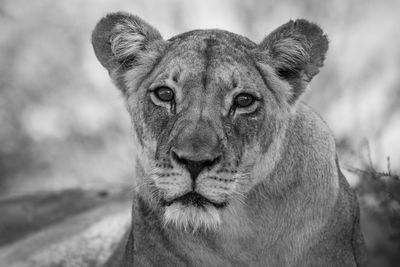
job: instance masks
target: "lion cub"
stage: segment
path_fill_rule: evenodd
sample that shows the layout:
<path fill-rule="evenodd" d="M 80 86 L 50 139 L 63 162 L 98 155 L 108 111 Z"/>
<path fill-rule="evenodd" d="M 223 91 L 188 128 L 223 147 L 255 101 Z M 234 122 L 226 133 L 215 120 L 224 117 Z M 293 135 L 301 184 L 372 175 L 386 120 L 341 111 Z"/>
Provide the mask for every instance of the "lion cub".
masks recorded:
<path fill-rule="evenodd" d="M 124 13 L 113 13 L 100 20 L 93 32 L 92 41 L 96 57 L 108 71 L 114 83 L 123 94 L 133 123 L 136 148 L 136 191 L 132 214 L 132 225 L 127 243 L 121 257 L 115 257 L 115 264 L 123 266 L 362 266 L 363 242 L 359 225 L 359 211 L 356 198 L 338 167 L 334 138 L 323 120 L 299 99 L 322 65 L 328 48 L 328 38 L 317 25 L 304 20 L 289 21 L 271 33 L 258 44 L 242 36 L 222 30 L 195 30 L 164 40 L 158 31 L 137 16 Z"/>

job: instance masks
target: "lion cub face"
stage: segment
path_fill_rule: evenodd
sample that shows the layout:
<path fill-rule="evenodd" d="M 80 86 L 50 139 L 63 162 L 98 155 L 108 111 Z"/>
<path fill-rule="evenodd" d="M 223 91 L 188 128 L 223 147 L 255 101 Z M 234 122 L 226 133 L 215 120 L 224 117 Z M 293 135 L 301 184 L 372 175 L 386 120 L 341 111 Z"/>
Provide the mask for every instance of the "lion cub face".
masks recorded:
<path fill-rule="evenodd" d="M 317 73 L 327 47 L 326 39 L 318 27 L 305 21 L 289 22 L 268 37 L 258 46 L 246 38 L 221 30 L 202 30 L 189 32 L 164 41 L 156 30 L 136 16 L 120 13 L 109 15 L 100 21 L 93 33 L 93 44 L 98 59 L 108 70 L 113 80 L 125 95 L 134 126 L 137 145 L 137 159 L 139 179 L 138 193 L 154 208 L 162 212 L 165 223 L 192 230 L 199 228 L 217 228 L 223 219 L 234 216 L 235 210 L 242 207 L 250 190 L 264 179 L 272 169 L 279 156 L 279 141 L 288 116 L 296 100 L 313 76 Z"/>
<path fill-rule="evenodd" d="M 268 119 L 266 113 L 267 109 L 277 105 L 272 93 L 265 86 L 256 68 L 246 56 L 244 51 L 245 47 L 240 44 L 232 44 L 224 32 L 197 32 L 193 36 L 171 39 L 171 46 L 165 50 L 163 56 L 138 89 L 130 92 L 127 102 L 136 128 L 136 133 L 146 152 L 146 160 L 138 159 L 145 170 L 146 176 L 143 181 L 164 211 L 165 221 L 189 229 L 201 226 L 212 227 L 219 225 L 221 218 L 220 213 L 232 207 L 233 203 L 244 201 L 244 196 L 252 187 L 254 182 L 250 174 L 257 158 L 256 154 L 266 150 L 274 133 L 274 126 L 270 129 L 263 128 L 265 121 L 276 122 L 275 113 L 269 112 Z M 128 84 L 136 81 L 137 71 L 127 71 L 125 78 Z"/>
<path fill-rule="evenodd" d="M 245 194 L 254 185 L 250 175 L 256 159 L 255 151 L 264 150 L 268 147 L 272 133 L 265 134 L 266 106 L 276 106 L 272 93 L 267 90 L 255 68 L 240 49 L 229 44 L 223 37 L 223 33 L 198 32 L 194 40 L 179 40 L 171 41 L 175 46 L 166 50 L 164 56 L 151 73 L 143 82 L 137 92 L 132 92 L 128 99 L 128 105 L 131 112 L 138 137 L 148 152 L 146 162 L 141 161 L 149 178 L 145 183 L 152 188 L 150 191 L 164 209 L 165 220 L 184 227 L 215 226 L 220 223 L 220 213 L 230 205 L 232 201 L 242 201 Z M 136 73 L 127 73 L 126 81 L 135 80 Z M 274 114 L 268 116 L 271 122 L 275 121 Z"/>

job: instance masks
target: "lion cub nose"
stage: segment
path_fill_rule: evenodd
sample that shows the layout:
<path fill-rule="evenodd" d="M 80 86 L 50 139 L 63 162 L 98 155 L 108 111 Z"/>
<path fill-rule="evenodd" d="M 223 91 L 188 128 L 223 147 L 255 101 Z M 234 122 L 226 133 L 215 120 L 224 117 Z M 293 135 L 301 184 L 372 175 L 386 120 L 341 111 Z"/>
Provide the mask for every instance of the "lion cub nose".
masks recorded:
<path fill-rule="evenodd" d="M 222 148 L 218 136 L 211 126 L 210 122 L 206 120 L 200 120 L 195 123 L 184 128 L 182 128 L 173 143 L 171 150 L 171 156 L 174 161 L 187 169 L 191 176 L 193 182 L 197 179 L 198 175 L 206 168 L 210 168 L 216 165 L 220 161 L 222 153 Z"/>
<path fill-rule="evenodd" d="M 189 171 L 192 180 L 195 181 L 202 170 L 206 168 L 210 168 L 214 166 L 220 161 L 221 157 L 220 155 L 216 154 L 209 154 L 205 157 L 200 157 L 184 153 L 182 151 L 176 150 L 172 150 L 172 157 L 174 161 L 183 166 Z"/>

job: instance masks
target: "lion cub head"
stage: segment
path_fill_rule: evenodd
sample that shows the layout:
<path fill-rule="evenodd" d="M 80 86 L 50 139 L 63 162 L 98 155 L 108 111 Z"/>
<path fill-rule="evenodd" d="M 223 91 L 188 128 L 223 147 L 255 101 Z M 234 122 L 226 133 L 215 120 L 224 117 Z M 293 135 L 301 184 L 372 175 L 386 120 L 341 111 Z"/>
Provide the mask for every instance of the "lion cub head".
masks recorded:
<path fill-rule="evenodd" d="M 240 211 L 246 209 L 246 197 L 254 187 L 264 181 L 280 157 L 280 150 L 287 123 L 299 97 L 322 65 L 328 45 L 326 37 L 318 26 L 304 20 L 291 21 L 271 33 L 258 45 L 244 37 L 221 30 L 195 30 L 164 40 L 158 31 L 136 16 L 124 13 L 113 13 L 100 20 L 93 32 L 92 41 L 97 58 L 108 71 L 113 81 L 125 97 L 134 127 L 134 135 L 137 142 L 137 193 L 155 210 L 160 211 L 166 224 L 172 224 L 185 229 L 216 228 L 225 220 L 234 220 Z"/>

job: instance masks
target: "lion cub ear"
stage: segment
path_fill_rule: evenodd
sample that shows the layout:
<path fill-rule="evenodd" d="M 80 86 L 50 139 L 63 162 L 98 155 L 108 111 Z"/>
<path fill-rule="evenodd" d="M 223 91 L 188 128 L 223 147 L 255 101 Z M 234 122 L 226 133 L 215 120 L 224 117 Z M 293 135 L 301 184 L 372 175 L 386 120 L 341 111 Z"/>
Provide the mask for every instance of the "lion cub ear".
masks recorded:
<path fill-rule="evenodd" d="M 265 63 L 271 66 L 279 77 L 287 81 L 291 86 L 291 92 L 287 95 L 291 96 L 286 100 L 290 103 L 294 103 L 304 91 L 311 80 L 319 71 L 323 64 L 328 47 L 328 41 L 327 37 L 319 26 L 306 20 L 300 19 L 295 21 L 290 21 L 276 29 L 263 40 L 256 49 L 258 53 L 264 54 L 259 57 L 261 65 Z"/>
<path fill-rule="evenodd" d="M 110 75 L 119 85 L 118 76 L 128 69 L 139 67 L 143 68 L 152 63 L 162 52 L 164 42 L 160 33 L 147 23 L 137 16 L 121 12 L 109 14 L 98 22 L 92 33 L 92 44 L 97 58 L 104 67 L 109 71 Z"/>

